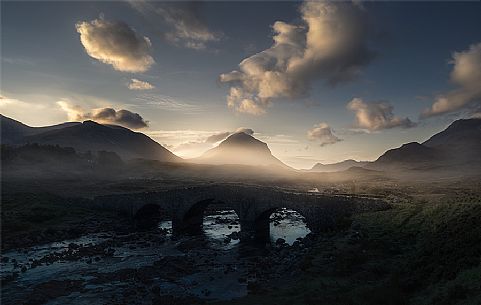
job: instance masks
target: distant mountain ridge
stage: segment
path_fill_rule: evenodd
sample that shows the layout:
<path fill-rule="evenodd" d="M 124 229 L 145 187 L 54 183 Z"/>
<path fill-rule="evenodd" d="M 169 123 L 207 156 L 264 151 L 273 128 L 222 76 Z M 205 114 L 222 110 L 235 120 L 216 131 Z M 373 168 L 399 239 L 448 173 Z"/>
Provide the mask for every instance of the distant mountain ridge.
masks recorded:
<path fill-rule="evenodd" d="M 336 163 L 327 164 L 317 163 L 311 168 L 311 171 L 322 172 L 331 172 L 342 171 L 347 170 L 352 167 L 363 167 L 369 163 L 371 162 L 367 161 L 358 161 L 350 159 L 346 160 Z"/>
<path fill-rule="evenodd" d="M 243 132 L 239 132 L 231 135 L 223 141 L 216 147 L 209 150 L 199 157 L 191 160 L 198 163 L 215 164 L 229 164 L 252 165 L 279 166 L 285 168 L 290 168 L 277 158 L 273 156 L 267 144 Z"/>
<path fill-rule="evenodd" d="M 1 136 L 2 144 L 20 144 L 24 143 L 24 139 L 25 137 L 53 130 L 59 129 L 76 125 L 82 123 L 78 122 L 68 122 L 60 124 L 50 126 L 42 127 L 32 127 L 22 123 L 18 121 L 7 117 L 0 114 L 1 126 Z"/>
<path fill-rule="evenodd" d="M 407 143 L 398 148 L 392 149 L 387 151 L 372 163 L 367 165 L 366 168 L 375 169 L 401 168 L 408 169 L 451 168 L 458 167 L 479 168 L 481 163 L 481 119 L 462 119 L 454 122 L 444 130 L 434 135 L 429 139 L 421 144 L 416 142 Z"/>
<path fill-rule="evenodd" d="M 326 164 L 318 163 L 313 166 L 310 171 L 321 172 L 328 172 L 343 171 L 353 167 L 362 167 L 368 169 L 378 170 L 419 169 L 427 170 L 432 169 L 464 168 L 477 170 L 481 168 L 481 119 L 476 118 L 456 120 L 444 130 L 434 135 L 422 143 L 412 142 L 404 144 L 399 147 L 388 150 L 373 162 L 365 161 L 346 160 L 341 162 L 330 164 Z"/>
<path fill-rule="evenodd" d="M 1 128 L 2 144 L 23 144 L 32 143 L 56 145 L 67 147 L 72 147 L 78 151 L 111 151 L 116 153 L 124 159 L 144 158 L 166 162 L 180 162 L 182 159 L 178 157 L 147 136 L 141 133 L 135 132 L 123 127 L 114 125 L 103 125 L 92 121 L 78 122 L 72 122 L 46 127 L 32 127 L 1 115 Z"/>

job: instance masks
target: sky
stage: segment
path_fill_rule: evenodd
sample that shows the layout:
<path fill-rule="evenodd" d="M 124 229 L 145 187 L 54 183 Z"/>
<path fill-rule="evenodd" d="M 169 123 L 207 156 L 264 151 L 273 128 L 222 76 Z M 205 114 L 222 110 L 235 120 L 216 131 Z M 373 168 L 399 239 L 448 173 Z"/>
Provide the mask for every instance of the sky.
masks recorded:
<path fill-rule="evenodd" d="M 117 1 L 86 2 L 62 1 L 43 2 L 1 1 L 1 54 L 0 113 L 32 126 L 44 126 L 69 121 L 94 120 L 101 123 L 118 124 L 146 134 L 181 157 L 197 157 L 240 128 L 253 131 L 253 136 L 267 143 L 273 154 L 287 164 L 296 168 L 309 168 L 317 162 L 330 163 L 347 159 L 374 160 L 387 150 L 412 141 L 422 142 L 460 118 L 480 117 L 481 110 L 481 2 L 344 2 L 310 1 L 175 2 Z"/>

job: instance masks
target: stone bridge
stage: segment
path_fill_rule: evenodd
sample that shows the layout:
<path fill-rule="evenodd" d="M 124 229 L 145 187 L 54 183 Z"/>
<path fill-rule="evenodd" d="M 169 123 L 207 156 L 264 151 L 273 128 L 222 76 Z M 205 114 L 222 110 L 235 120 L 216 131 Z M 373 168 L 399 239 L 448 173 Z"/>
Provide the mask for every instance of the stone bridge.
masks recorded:
<path fill-rule="evenodd" d="M 95 205 L 104 209 L 117 211 L 138 220 L 162 215 L 164 219 L 168 217 L 172 218 L 172 226 L 174 233 L 195 233 L 202 232 L 202 225 L 204 212 L 208 207 L 223 210 L 234 210 L 239 218 L 242 236 L 254 236 L 258 239 L 263 239 L 269 236 L 269 218 L 272 213 L 282 208 L 293 209 L 303 216 L 309 229 L 314 233 L 334 227 L 338 224 L 339 220 L 354 213 L 383 210 L 388 209 L 389 205 L 380 199 L 368 197 L 349 195 L 328 195 L 316 193 L 288 191 L 288 190 L 270 187 L 230 185 L 210 185 L 208 186 L 192 187 L 153 192 L 100 196 L 94 199 Z"/>

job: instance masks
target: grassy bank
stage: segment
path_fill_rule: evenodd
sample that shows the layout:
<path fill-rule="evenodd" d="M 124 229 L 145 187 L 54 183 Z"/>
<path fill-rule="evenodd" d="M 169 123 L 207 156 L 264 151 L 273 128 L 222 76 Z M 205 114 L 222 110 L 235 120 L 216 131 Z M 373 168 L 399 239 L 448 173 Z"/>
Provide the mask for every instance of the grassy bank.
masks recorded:
<path fill-rule="evenodd" d="M 79 198 L 71 198 L 63 197 L 46 193 L 22 193 L 8 194 L 2 194 L 1 223 L 1 242 L 3 250 L 20 247 L 25 247 L 40 243 L 56 241 L 76 237 L 88 232 L 99 230 L 105 230 L 118 221 L 118 217 L 110 213 L 99 211 L 91 208 L 89 199 Z"/>
<path fill-rule="evenodd" d="M 286 283 L 278 283 L 279 289 L 270 288 L 229 304 L 383 304 L 481 304 L 481 204 L 452 202 L 436 203 L 419 202 L 414 204 L 401 204 L 388 211 L 361 215 L 354 218 L 351 228 L 342 232 L 323 234 L 304 262 L 302 275 L 300 279 Z"/>

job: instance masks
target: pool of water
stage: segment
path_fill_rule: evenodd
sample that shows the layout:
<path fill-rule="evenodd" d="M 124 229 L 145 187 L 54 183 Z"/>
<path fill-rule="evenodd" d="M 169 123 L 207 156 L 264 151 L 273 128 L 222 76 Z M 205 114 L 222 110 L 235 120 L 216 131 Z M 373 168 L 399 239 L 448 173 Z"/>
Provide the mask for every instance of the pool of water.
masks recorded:
<path fill-rule="evenodd" d="M 280 238 L 284 239 L 290 246 L 298 239 L 304 237 L 311 232 L 307 226 L 304 217 L 297 212 L 293 210 L 287 209 L 282 209 L 270 215 L 270 232 L 271 242 L 276 242 Z"/>
<path fill-rule="evenodd" d="M 234 210 L 226 210 L 222 211 L 217 211 L 210 215 L 205 215 L 203 221 L 203 230 L 205 235 L 212 244 L 223 244 L 223 248 L 231 248 L 240 242 L 238 239 L 229 239 L 228 237 L 235 232 L 240 232 L 241 229 L 238 217 Z M 304 237 L 311 232 L 307 226 L 304 217 L 297 212 L 293 210 L 283 208 L 273 213 L 270 217 L 270 239 L 273 244 L 280 238 L 284 239 L 290 246 L 297 240 Z M 172 234 L 172 221 L 168 220 L 159 222 L 159 228 L 167 230 L 168 234 Z"/>

